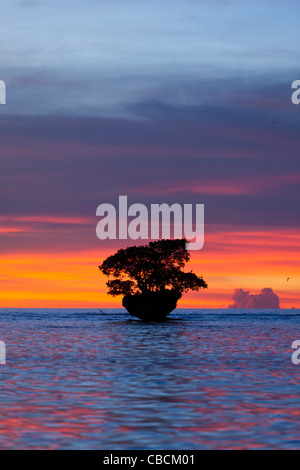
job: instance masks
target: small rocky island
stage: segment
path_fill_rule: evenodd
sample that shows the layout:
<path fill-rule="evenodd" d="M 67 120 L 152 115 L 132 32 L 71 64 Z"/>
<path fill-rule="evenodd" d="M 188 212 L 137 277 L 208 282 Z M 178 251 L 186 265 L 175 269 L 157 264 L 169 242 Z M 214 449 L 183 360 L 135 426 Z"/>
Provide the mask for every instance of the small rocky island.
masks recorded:
<path fill-rule="evenodd" d="M 123 295 L 122 304 L 130 315 L 146 320 L 163 320 L 176 308 L 177 304 L 183 293 L 190 290 L 197 291 L 203 288 L 207 288 L 206 282 L 191 271 L 187 272 L 183 271 L 184 266 L 190 260 L 190 255 L 187 249 L 187 242 L 184 238 L 174 240 L 162 240 L 151 242 L 147 245 L 135 246 L 120 250 L 103 261 L 99 268 L 104 275 L 115 277 L 106 283 L 108 288 L 108 294 L 114 296 Z"/>

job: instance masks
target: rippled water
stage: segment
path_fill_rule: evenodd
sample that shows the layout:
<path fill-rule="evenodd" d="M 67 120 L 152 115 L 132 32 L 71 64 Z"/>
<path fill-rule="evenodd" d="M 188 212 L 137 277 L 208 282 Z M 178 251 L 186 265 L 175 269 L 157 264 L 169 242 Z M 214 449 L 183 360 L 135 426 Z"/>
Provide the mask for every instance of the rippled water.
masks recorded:
<path fill-rule="evenodd" d="M 59 309 L 1 309 L 0 314 L 0 340 L 5 341 L 7 352 L 6 365 L 0 365 L 1 388 L 0 393 L 1 418 L 0 423 L 0 449 L 235 449 L 241 448 L 300 449 L 300 367 L 291 363 L 292 342 L 300 338 L 300 310 L 253 311 L 211 310 L 177 310 L 163 323 L 145 323 L 111 309 L 102 314 L 97 310 Z"/>

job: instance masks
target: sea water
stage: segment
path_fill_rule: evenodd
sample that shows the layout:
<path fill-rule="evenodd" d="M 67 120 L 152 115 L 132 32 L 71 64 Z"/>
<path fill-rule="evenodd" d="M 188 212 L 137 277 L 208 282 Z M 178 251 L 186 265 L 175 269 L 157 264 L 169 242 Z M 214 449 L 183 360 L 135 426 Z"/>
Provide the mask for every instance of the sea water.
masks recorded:
<path fill-rule="evenodd" d="M 175 310 L 165 322 L 144 322 L 129 316 L 124 310 L 104 309 L 102 313 L 96 309 L 0 309 L 0 340 L 6 345 L 6 364 L 0 364 L 0 449 L 277 449 L 300 449 L 300 366 L 292 363 L 292 343 L 300 338 L 300 310 Z"/>

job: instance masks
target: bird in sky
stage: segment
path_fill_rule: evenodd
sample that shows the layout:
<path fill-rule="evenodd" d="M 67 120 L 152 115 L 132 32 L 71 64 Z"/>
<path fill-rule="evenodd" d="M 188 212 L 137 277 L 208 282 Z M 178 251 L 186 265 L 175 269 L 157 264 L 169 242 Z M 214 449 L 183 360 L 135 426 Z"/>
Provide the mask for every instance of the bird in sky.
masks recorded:
<path fill-rule="evenodd" d="M 287 282 L 288 282 L 290 278 L 287 278 Z"/>

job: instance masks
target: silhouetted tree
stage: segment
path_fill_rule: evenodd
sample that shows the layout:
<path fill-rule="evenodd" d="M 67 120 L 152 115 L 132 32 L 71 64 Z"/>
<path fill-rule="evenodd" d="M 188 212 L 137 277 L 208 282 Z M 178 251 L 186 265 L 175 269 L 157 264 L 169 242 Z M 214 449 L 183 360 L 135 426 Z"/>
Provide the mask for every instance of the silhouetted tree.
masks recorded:
<path fill-rule="evenodd" d="M 175 291 L 181 294 L 190 290 L 197 291 L 203 288 L 207 288 L 206 282 L 191 271 L 187 273 L 183 271 L 184 265 L 190 260 L 190 255 L 185 247 L 187 243 L 185 239 L 177 239 L 175 240 L 163 240 L 151 242 L 147 245 L 129 247 L 125 249 L 121 249 L 103 261 L 99 268 L 102 273 L 107 276 L 113 276 L 117 279 L 107 281 L 108 290 L 108 294 L 112 296 L 134 294 L 138 293 L 145 294 L 152 292 Z"/>

